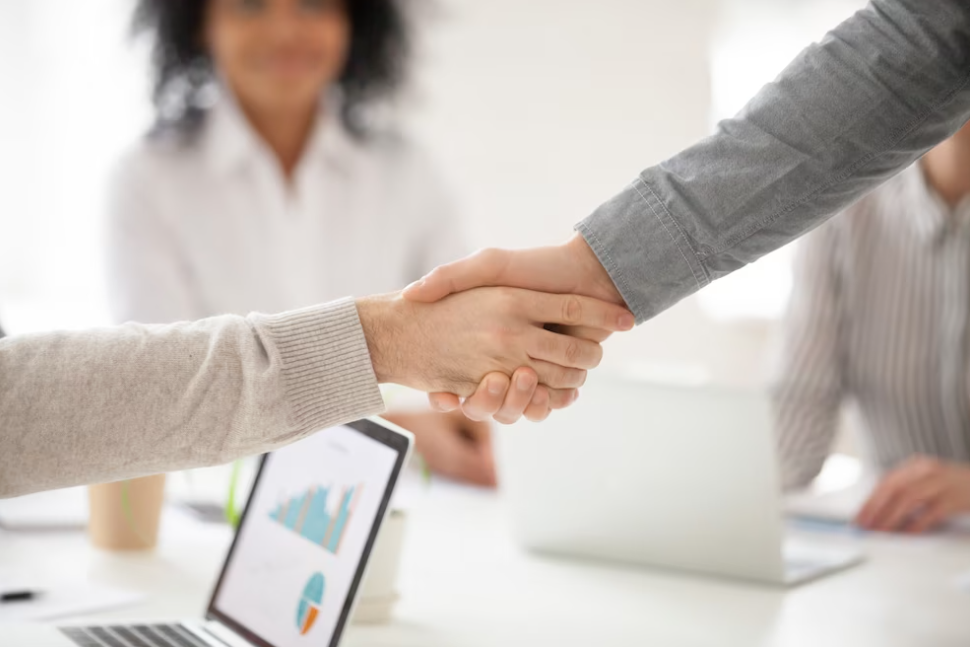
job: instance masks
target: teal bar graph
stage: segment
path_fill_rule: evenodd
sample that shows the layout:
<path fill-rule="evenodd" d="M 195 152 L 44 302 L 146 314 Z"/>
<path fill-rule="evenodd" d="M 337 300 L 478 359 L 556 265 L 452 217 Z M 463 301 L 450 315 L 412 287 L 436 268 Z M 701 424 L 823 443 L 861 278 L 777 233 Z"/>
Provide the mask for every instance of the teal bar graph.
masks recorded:
<path fill-rule="evenodd" d="M 333 523 L 333 529 L 326 547 L 330 552 L 336 554 L 338 549 L 341 538 L 348 519 L 350 515 L 350 503 L 355 488 L 351 487 L 344 495 L 337 515 Z"/>
<path fill-rule="evenodd" d="M 355 486 L 345 489 L 337 495 L 336 489 L 318 486 L 304 493 L 290 498 L 277 506 L 269 515 L 271 519 L 313 543 L 334 554 L 338 553 L 344 534 L 353 515 L 361 486 Z M 339 496 L 336 510 L 332 510 L 328 505 L 332 495 Z"/>
<path fill-rule="evenodd" d="M 295 529 L 299 519 L 299 514 L 306 500 L 306 495 L 301 495 L 298 499 L 294 500 L 292 505 L 288 508 L 286 516 L 284 520 L 284 525 L 291 530 Z"/>
<path fill-rule="evenodd" d="M 317 544 L 322 544 L 331 520 L 326 508 L 328 493 L 326 489 L 318 488 L 309 506 L 306 519 L 301 532 L 302 536 Z"/>

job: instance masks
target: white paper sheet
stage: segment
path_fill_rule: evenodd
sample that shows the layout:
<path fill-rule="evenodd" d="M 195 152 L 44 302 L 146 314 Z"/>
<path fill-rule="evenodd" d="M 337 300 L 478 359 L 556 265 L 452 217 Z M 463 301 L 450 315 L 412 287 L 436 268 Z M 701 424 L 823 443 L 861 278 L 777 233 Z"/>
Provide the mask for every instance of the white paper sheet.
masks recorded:
<path fill-rule="evenodd" d="M 864 477 L 852 486 L 828 492 L 820 493 L 809 491 L 790 494 L 785 499 L 785 511 L 788 515 L 801 518 L 831 522 L 851 523 L 870 495 L 875 485 L 875 477 Z"/>
<path fill-rule="evenodd" d="M 858 482 L 848 487 L 826 492 L 818 493 L 809 490 L 785 496 L 784 508 L 786 515 L 793 519 L 834 524 L 851 525 L 857 515 L 870 496 L 877 482 L 876 476 L 864 475 Z M 946 524 L 944 530 L 950 533 L 963 535 L 970 534 L 970 515 L 953 516 Z"/>
<path fill-rule="evenodd" d="M 56 619 L 104 611 L 134 604 L 145 599 L 145 594 L 86 582 L 79 582 L 35 589 L 42 591 L 42 595 L 31 601 L 0 604 L 0 623 L 17 623 Z"/>
<path fill-rule="evenodd" d="M 82 530 L 86 527 L 89 513 L 87 487 L 75 487 L 28 495 L 0 501 L 0 528 L 7 530 L 33 531 L 40 530 Z"/>

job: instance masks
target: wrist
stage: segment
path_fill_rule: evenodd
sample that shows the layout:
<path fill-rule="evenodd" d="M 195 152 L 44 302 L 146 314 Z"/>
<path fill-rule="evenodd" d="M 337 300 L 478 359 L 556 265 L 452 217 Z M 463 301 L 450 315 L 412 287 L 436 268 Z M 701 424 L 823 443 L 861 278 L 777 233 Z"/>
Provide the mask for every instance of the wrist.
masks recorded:
<path fill-rule="evenodd" d="M 402 326 L 399 297 L 395 294 L 358 298 L 356 304 L 375 375 L 379 383 L 401 383 L 400 362 L 400 348 L 397 342 Z"/>
<path fill-rule="evenodd" d="M 573 258 L 583 276 L 587 277 L 588 289 L 583 291 L 589 296 L 625 306 L 625 301 L 613 281 L 608 272 L 584 237 L 579 233 L 575 233 L 564 245 L 568 254 Z"/>

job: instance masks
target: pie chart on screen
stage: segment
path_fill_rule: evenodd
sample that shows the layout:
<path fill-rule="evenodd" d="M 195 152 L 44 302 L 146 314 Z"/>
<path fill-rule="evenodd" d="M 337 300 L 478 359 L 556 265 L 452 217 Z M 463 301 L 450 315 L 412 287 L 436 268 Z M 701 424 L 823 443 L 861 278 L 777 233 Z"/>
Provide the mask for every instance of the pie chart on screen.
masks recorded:
<path fill-rule="evenodd" d="M 320 573 L 315 573 L 309 580 L 305 587 L 298 607 L 297 618 L 297 627 L 302 635 L 306 635 L 312 628 L 316 621 L 319 614 L 319 608 L 322 602 L 325 586 L 325 577 Z"/>

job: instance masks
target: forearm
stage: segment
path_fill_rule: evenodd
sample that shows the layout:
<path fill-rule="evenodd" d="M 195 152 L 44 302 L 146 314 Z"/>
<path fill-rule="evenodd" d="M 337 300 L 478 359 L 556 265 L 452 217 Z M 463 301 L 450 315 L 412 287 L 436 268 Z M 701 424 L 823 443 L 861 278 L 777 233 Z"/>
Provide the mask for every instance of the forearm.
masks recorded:
<path fill-rule="evenodd" d="M 774 82 L 766 86 L 736 118 L 723 122 L 715 135 L 659 165 L 645 170 L 631 186 L 577 226 L 641 323 L 700 288 L 800 236 L 899 171 L 970 119 L 970 7 L 965 0 L 880 0 L 838 27 L 819 44 L 807 48 Z"/>
<path fill-rule="evenodd" d="M 43 334 L 4 339 L 0 344 L 0 496 L 11 496 L 42 489 L 113 480 L 225 462 L 242 456 L 263 453 L 323 428 L 381 412 L 383 405 L 354 302 L 344 301 L 275 316 L 218 317 L 198 322 L 163 326 L 130 325 L 88 332 Z"/>
<path fill-rule="evenodd" d="M 775 390 L 773 400 L 775 419 L 775 429 L 782 489 L 788 490 L 806 486 L 819 474 L 831 450 L 839 422 L 839 398 L 827 393 L 801 393 L 784 384 Z"/>

